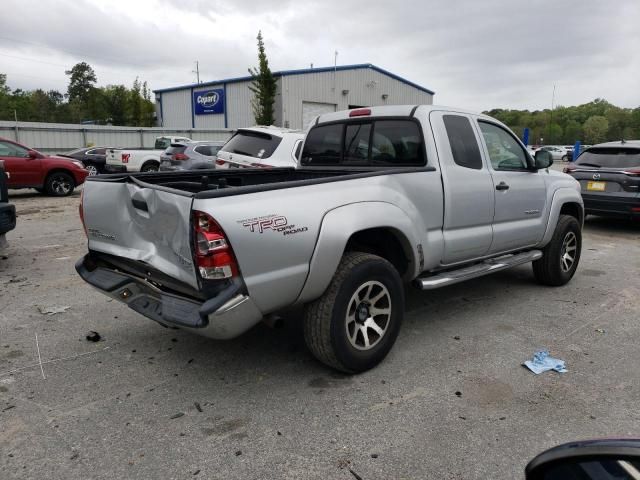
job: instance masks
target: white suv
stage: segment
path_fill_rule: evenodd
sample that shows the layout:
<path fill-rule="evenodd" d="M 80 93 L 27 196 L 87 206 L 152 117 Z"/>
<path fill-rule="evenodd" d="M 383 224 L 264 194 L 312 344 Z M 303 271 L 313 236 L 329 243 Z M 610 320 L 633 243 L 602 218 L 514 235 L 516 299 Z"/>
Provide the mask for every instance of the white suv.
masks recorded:
<path fill-rule="evenodd" d="M 301 131 L 271 126 L 266 127 L 257 126 L 248 128 L 240 128 L 217 153 L 216 168 L 250 168 L 273 167 L 296 167 L 298 157 L 305 134 Z"/>

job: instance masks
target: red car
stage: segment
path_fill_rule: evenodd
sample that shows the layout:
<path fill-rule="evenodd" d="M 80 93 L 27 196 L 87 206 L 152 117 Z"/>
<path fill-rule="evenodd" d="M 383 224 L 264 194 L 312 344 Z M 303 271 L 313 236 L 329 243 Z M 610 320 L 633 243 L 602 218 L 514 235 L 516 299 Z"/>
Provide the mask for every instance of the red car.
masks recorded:
<path fill-rule="evenodd" d="M 4 162 L 5 171 L 9 174 L 8 189 L 34 188 L 40 192 L 55 196 L 66 196 L 71 194 L 76 187 L 84 182 L 89 173 L 81 162 L 62 157 L 46 155 L 10 140 L 0 138 L 0 161 Z"/>

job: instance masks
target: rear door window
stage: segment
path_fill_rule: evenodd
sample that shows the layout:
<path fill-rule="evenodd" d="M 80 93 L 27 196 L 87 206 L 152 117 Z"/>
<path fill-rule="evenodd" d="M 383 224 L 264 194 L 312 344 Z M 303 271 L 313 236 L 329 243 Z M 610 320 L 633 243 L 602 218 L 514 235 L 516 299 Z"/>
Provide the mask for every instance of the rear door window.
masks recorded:
<path fill-rule="evenodd" d="M 347 122 L 317 126 L 311 129 L 306 137 L 301 159 L 303 165 L 333 165 L 340 164 L 349 165 L 392 166 L 417 166 L 425 164 L 424 148 L 419 124 L 411 120 L 379 120 Z"/>
<path fill-rule="evenodd" d="M 212 151 L 212 147 L 208 145 L 201 145 L 194 148 L 194 151 L 202 155 L 207 156 L 213 156 L 214 154 Z"/>
<path fill-rule="evenodd" d="M 283 138 L 259 132 L 249 131 L 238 131 L 221 149 L 221 151 L 263 159 L 269 158 L 274 152 Z"/>
<path fill-rule="evenodd" d="M 594 148 L 581 154 L 576 161 L 576 165 L 585 164 L 585 167 L 593 167 L 595 166 L 603 168 L 622 169 L 640 167 L 640 149 L 624 148 L 608 148 Z"/>
<path fill-rule="evenodd" d="M 469 119 L 466 117 L 458 115 L 444 115 L 443 120 L 447 134 L 454 162 L 458 165 L 467 168 L 480 170 L 483 166 L 478 144 Z"/>

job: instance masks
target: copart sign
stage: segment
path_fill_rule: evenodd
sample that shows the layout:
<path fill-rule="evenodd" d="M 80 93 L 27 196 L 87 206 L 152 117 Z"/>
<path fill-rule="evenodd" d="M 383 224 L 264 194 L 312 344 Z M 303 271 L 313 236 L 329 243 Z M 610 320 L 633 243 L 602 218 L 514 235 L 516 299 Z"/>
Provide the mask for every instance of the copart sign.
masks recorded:
<path fill-rule="evenodd" d="M 210 90 L 193 92 L 193 102 L 194 112 L 197 115 L 212 114 L 220 114 L 224 113 L 225 103 L 225 93 L 224 89 L 212 89 Z"/>

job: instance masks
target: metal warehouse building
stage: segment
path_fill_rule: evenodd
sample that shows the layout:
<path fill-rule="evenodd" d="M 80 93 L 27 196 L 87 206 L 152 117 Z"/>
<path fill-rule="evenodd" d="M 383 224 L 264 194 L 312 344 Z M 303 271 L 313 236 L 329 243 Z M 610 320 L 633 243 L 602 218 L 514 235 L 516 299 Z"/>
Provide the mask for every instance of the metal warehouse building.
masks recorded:
<path fill-rule="evenodd" d="M 275 125 L 295 129 L 306 128 L 309 122 L 319 114 L 364 106 L 411 104 L 432 104 L 434 92 L 369 63 L 355 65 L 274 72 L 277 83 L 277 91 L 275 105 Z M 155 90 L 158 126 L 175 129 L 224 128 L 248 127 L 255 124 L 251 103 L 252 93 L 249 88 L 253 78 L 249 76 Z"/>

